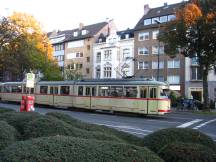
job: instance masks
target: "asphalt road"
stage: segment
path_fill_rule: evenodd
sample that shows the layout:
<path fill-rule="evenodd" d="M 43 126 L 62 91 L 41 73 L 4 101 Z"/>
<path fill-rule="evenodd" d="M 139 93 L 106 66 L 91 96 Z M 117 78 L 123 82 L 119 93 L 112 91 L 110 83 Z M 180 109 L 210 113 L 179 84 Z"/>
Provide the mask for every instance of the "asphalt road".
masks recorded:
<path fill-rule="evenodd" d="M 129 114 L 107 114 L 95 112 L 91 111 L 91 112 L 72 110 L 53 109 L 44 107 L 35 107 L 35 111 L 45 115 L 48 112 L 53 112 L 55 111 L 65 113 L 77 119 L 81 120 L 85 122 L 101 125 L 104 125 L 113 128 L 142 137 L 151 133 L 158 130 L 166 128 L 173 128 L 177 127 L 184 128 L 190 128 L 198 130 L 210 136 L 216 142 L 216 115 L 199 115 L 188 112 L 175 112 L 161 116 L 144 116 Z M 0 103 L 0 108 L 7 108 L 14 109 L 19 112 L 19 104 L 4 103 Z"/>

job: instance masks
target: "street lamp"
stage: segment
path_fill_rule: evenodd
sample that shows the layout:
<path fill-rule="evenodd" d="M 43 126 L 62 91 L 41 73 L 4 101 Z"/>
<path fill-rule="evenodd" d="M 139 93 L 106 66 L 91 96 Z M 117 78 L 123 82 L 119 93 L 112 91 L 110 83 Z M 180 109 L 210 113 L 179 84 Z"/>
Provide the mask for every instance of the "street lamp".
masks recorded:
<path fill-rule="evenodd" d="M 159 60 L 160 50 L 160 42 L 158 38 L 158 52 L 157 57 L 158 61 L 157 74 L 157 81 L 159 81 L 159 62 L 160 58 Z M 154 21 L 158 24 L 158 35 L 159 37 L 160 30 L 160 26 L 161 22 L 159 20 L 155 19 Z"/>

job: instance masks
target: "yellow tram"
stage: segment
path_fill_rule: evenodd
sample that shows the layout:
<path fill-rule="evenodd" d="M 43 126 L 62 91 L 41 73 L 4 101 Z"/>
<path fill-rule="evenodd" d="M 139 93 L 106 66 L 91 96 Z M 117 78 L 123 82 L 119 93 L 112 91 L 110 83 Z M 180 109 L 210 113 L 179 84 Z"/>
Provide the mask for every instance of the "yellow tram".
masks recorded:
<path fill-rule="evenodd" d="M 163 91 L 168 89 L 168 85 L 165 83 L 152 80 L 136 79 L 90 79 L 92 80 L 68 81 L 42 81 L 35 84 L 35 88 L 30 89 L 30 92 L 25 86 L 25 82 L 9 82 L 1 83 L 0 87 L 1 89 L 0 97 L 2 101 L 13 101 L 20 102 L 22 96 L 31 93 L 35 98 L 35 103 L 40 104 L 48 105 L 58 107 L 73 107 L 96 110 L 105 110 L 127 112 L 145 114 L 162 114 L 170 112 L 170 100 Z"/>

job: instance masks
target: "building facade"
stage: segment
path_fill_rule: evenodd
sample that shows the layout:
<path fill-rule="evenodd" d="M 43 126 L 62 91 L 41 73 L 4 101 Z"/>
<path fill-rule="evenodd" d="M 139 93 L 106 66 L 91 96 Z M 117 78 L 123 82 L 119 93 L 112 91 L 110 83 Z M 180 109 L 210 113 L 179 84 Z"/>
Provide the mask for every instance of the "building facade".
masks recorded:
<path fill-rule="evenodd" d="M 116 30 L 111 31 L 109 35 L 105 36 L 106 35 L 100 35 L 100 36 L 94 45 L 93 50 L 93 78 L 122 78 L 130 76 L 132 76 L 134 71 L 133 67 L 134 65 L 133 61 L 134 55 L 133 51 L 134 45 L 133 30 L 128 30 L 117 32 L 116 31 Z"/>
<path fill-rule="evenodd" d="M 181 4 L 181 3 L 169 5 L 165 2 L 164 6 L 150 9 L 148 5 L 144 5 L 144 16 L 140 20 L 135 27 L 134 36 L 134 43 L 135 43 L 134 47 L 135 67 L 134 65 L 135 73 L 134 71 L 136 77 L 147 78 L 153 78 L 160 81 L 167 81 L 170 85 L 170 89 L 179 91 L 184 95 L 185 71 L 185 61 L 184 56 L 178 54 L 175 58 L 171 58 L 164 53 L 164 47 L 163 43 L 158 41 L 157 37 L 163 25 L 172 20 L 175 19 L 175 12 Z"/>
<path fill-rule="evenodd" d="M 82 76 L 82 78 L 92 78 L 93 68 L 93 45 L 101 34 L 105 35 L 109 35 L 108 34 L 112 28 L 115 29 L 116 27 L 113 21 L 112 20 L 108 22 L 104 22 L 91 25 L 85 26 L 81 23 L 78 29 L 76 29 L 72 30 L 71 33 L 70 37 L 66 39 L 65 44 L 65 66 L 72 70 L 73 70 L 77 73 L 80 73 Z"/>
<path fill-rule="evenodd" d="M 203 90 L 202 75 L 199 67 L 198 62 L 196 57 L 192 58 L 185 58 L 185 95 L 186 97 L 195 99 L 201 101 L 203 101 Z M 209 99 L 213 101 L 216 101 L 216 69 L 209 71 L 208 78 L 208 85 Z"/>

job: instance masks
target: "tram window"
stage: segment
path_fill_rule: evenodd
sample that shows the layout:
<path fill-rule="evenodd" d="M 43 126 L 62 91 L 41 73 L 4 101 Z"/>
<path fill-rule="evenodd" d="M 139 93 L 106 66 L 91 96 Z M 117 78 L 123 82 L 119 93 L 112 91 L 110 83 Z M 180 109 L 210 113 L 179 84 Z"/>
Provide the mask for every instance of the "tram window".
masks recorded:
<path fill-rule="evenodd" d="M 9 93 L 10 91 L 10 87 L 8 86 L 4 86 L 4 92 Z"/>
<path fill-rule="evenodd" d="M 60 90 L 60 94 L 67 95 L 69 95 L 69 91 L 70 93 L 69 88 L 71 87 L 67 86 L 61 86 Z"/>
<path fill-rule="evenodd" d="M 11 88 L 11 92 L 17 93 L 21 93 L 22 91 L 22 90 L 21 86 L 12 86 Z"/>
<path fill-rule="evenodd" d="M 40 86 L 40 93 L 43 94 L 47 94 L 48 90 L 48 86 Z"/>
<path fill-rule="evenodd" d="M 115 86 L 111 86 L 110 89 L 110 94 L 109 92 L 110 96 L 119 97 L 123 96 L 123 87 L 117 86 L 119 87 Z"/>
<path fill-rule="evenodd" d="M 150 98 L 156 98 L 156 88 L 150 88 Z"/>
<path fill-rule="evenodd" d="M 83 96 L 83 86 L 79 86 L 78 89 L 78 96 Z"/>
<path fill-rule="evenodd" d="M 137 96 L 137 87 L 125 87 L 125 97 L 131 97 L 136 98 Z"/>
<path fill-rule="evenodd" d="M 103 86 L 99 87 L 99 96 L 109 96 L 109 87 L 107 86 Z"/>
<path fill-rule="evenodd" d="M 92 96 L 96 96 L 96 87 L 92 87 Z"/>
<path fill-rule="evenodd" d="M 140 98 L 147 98 L 148 97 L 147 94 L 147 87 L 140 87 Z"/>
<path fill-rule="evenodd" d="M 163 98 L 168 98 L 166 92 L 166 90 L 162 89 L 160 91 L 160 97 Z"/>
<path fill-rule="evenodd" d="M 58 94 L 58 87 L 50 87 L 50 94 Z"/>
<path fill-rule="evenodd" d="M 90 96 L 90 87 L 86 87 L 85 95 L 88 96 Z"/>
<path fill-rule="evenodd" d="M 26 88 L 26 86 L 24 86 L 23 93 L 29 93 L 29 88 Z M 34 92 L 34 88 L 31 88 L 30 91 L 31 94 L 35 93 Z"/>

